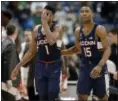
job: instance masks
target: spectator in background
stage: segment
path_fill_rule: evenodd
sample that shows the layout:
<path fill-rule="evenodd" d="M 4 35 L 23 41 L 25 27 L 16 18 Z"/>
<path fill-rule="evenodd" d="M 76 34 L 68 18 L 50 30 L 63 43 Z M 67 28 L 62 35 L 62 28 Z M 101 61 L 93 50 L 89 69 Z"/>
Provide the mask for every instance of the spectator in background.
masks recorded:
<path fill-rule="evenodd" d="M 13 84 L 13 87 L 17 88 L 16 89 L 15 97 L 13 96 L 14 94 L 6 92 L 4 89 L 4 87 L 2 84 L 2 98 L 6 101 L 10 100 L 11 101 L 20 100 L 21 98 L 20 94 L 18 90 L 18 89 L 20 82 L 20 75 L 18 75 L 18 77 L 15 81 L 11 81 L 10 79 L 10 75 L 16 65 L 19 61 L 19 58 L 18 53 L 16 49 L 16 46 L 15 41 L 17 37 L 18 31 L 18 30 L 15 25 L 8 25 L 6 29 L 6 32 L 7 36 L 2 43 L 2 66 L 1 70 L 2 76 L 1 78 L 3 83 L 6 85 L 7 85 L 7 91 L 9 91 Z"/>
<path fill-rule="evenodd" d="M 12 13 L 8 11 L 2 11 L 1 14 L 1 18 L 2 32 L 2 41 L 7 37 L 6 30 L 7 25 L 9 24 L 12 18 Z M 19 37 L 17 37 L 15 41 L 18 53 L 21 51 L 19 50 L 21 50 Z"/>
<path fill-rule="evenodd" d="M 6 34 L 6 27 L 9 23 L 12 18 L 12 14 L 8 11 L 2 11 L 1 14 L 1 18 L 2 32 L 2 42 L 4 40 L 7 35 Z"/>
<path fill-rule="evenodd" d="M 7 7 L 8 10 L 9 8 L 10 12 L 11 10 L 15 18 L 17 18 L 18 21 L 24 30 L 28 28 L 32 29 L 33 28 L 33 24 L 34 24 L 31 17 L 30 4 L 30 2 L 23 2 L 13 1 L 9 2 L 9 3 Z"/>
<path fill-rule="evenodd" d="M 27 89 L 28 93 L 29 101 L 39 101 L 39 99 L 38 95 L 35 94 L 34 79 L 34 73 L 35 67 L 35 63 L 36 55 L 34 58 L 25 65 L 23 66 L 24 68 L 22 73 L 26 73 L 22 75 L 25 76 L 26 74 L 27 73 L 23 71 L 27 71 L 25 69 L 29 67 L 29 69 L 27 77 L 28 77 L 27 80 Z M 22 54 L 23 52 L 22 56 L 22 58 L 27 51 L 28 51 L 29 47 L 30 43 L 31 45 L 32 38 L 32 34 L 31 30 L 25 30 L 24 33 L 24 37 L 25 41 L 26 42 L 22 43 L 22 48 L 24 46 L 23 50 Z"/>
<path fill-rule="evenodd" d="M 102 2 L 102 5 L 101 10 L 102 8 L 101 12 L 101 16 L 106 19 L 109 21 L 107 22 L 113 22 L 115 18 L 115 13 L 116 15 L 118 3 L 115 1 L 106 1 L 108 2 L 104 1 L 106 2 Z"/>
<path fill-rule="evenodd" d="M 114 86 L 114 87 L 118 88 L 118 38 L 117 40 L 118 36 L 118 28 L 114 29 L 112 29 L 108 34 L 108 35 L 110 39 L 112 44 L 111 47 L 111 55 L 109 59 L 110 60 L 114 62 L 116 66 L 116 73 L 115 71 L 114 75 L 110 75 L 110 86 Z M 118 96 L 116 95 L 111 94 L 111 93 L 110 91 L 109 101 L 117 101 L 118 100 Z"/>

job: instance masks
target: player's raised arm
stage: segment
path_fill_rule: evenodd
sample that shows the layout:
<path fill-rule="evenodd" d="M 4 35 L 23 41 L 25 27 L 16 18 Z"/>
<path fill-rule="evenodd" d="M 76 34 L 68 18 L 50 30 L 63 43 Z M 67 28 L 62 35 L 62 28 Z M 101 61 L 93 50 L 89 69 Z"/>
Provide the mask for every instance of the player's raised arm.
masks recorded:
<path fill-rule="evenodd" d="M 78 39 L 79 41 L 79 34 L 80 28 L 76 28 L 75 31 L 75 45 L 72 47 L 68 49 L 64 50 L 61 51 L 61 54 L 65 56 L 76 54 L 81 54 L 80 45 Z"/>
<path fill-rule="evenodd" d="M 106 29 L 105 30 L 104 26 L 99 25 L 96 30 L 97 37 L 98 36 L 101 40 L 103 46 L 104 52 L 104 53 L 102 57 L 102 58 L 98 64 L 100 66 L 104 66 L 104 65 L 108 59 L 110 55 L 111 51 L 110 46 L 110 41 L 108 39 Z"/>
<path fill-rule="evenodd" d="M 37 49 L 36 44 L 36 35 L 38 26 L 36 26 L 33 31 L 32 36 L 32 41 L 30 45 L 29 49 L 26 53 L 22 59 L 16 66 L 11 75 L 11 79 L 16 79 L 16 76 L 20 69 L 20 67 L 21 67 L 26 64 L 26 63 L 32 59 L 35 54 Z"/>
<path fill-rule="evenodd" d="M 55 44 L 56 41 L 61 38 L 61 31 L 62 33 L 61 27 L 57 26 L 54 27 L 54 31 L 53 32 L 51 31 L 49 26 L 48 21 L 49 16 L 52 16 L 49 14 L 46 13 L 48 12 L 43 12 L 42 15 L 41 19 L 44 32 L 46 36 L 48 43 L 51 45 Z"/>

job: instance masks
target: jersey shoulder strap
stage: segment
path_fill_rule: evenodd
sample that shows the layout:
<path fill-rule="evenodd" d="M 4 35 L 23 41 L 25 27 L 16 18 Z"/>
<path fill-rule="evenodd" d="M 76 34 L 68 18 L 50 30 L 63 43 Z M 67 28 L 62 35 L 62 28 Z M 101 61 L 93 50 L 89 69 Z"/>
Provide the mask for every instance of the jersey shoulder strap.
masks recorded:
<path fill-rule="evenodd" d="M 39 26 L 38 29 L 38 35 L 41 35 L 41 30 L 42 26 Z"/>
<path fill-rule="evenodd" d="M 82 32 L 83 34 L 82 28 L 83 30 L 83 26 L 81 26 L 80 29 L 79 33 L 79 37 L 83 36 L 83 35 Z"/>
<path fill-rule="evenodd" d="M 100 36 L 99 38 L 96 34 L 96 29 L 99 24 L 95 24 L 94 29 L 93 27 L 93 32 L 98 41 L 100 42 Z"/>
<path fill-rule="evenodd" d="M 82 30 L 83 26 L 81 26 L 80 29 L 80 33 L 82 33 Z"/>
<path fill-rule="evenodd" d="M 54 28 L 57 24 L 59 22 L 55 21 L 52 21 L 52 24 L 50 29 L 52 33 L 54 29 Z"/>
<path fill-rule="evenodd" d="M 96 31 L 96 27 L 97 29 L 98 24 L 94 23 L 96 24 L 94 26 L 91 33 L 95 33 Z"/>

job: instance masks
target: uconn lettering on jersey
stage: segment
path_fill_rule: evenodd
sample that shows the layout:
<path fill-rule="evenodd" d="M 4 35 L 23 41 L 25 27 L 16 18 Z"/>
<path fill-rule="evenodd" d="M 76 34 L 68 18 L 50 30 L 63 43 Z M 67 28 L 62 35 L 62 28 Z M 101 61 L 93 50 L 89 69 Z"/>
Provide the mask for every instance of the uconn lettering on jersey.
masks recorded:
<path fill-rule="evenodd" d="M 96 45 L 96 41 L 90 40 L 92 41 L 86 41 L 88 40 L 84 41 L 80 41 L 80 45 L 83 46 L 89 46 Z"/>
<path fill-rule="evenodd" d="M 43 45 L 48 44 L 47 39 L 38 39 L 37 42 L 38 47 L 39 45 Z"/>

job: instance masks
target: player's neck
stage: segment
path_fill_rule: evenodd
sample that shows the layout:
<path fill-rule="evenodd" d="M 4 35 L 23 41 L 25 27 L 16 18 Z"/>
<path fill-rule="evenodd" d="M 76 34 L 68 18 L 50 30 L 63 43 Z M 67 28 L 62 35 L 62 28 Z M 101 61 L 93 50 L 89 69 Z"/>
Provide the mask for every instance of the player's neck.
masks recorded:
<path fill-rule="evenodd" d="M 82 25 L 85 29 L 85 27 L 89 28 L 89 27 L 93 26 L 94 22 L 92 21 L 84 23 Z"/>

